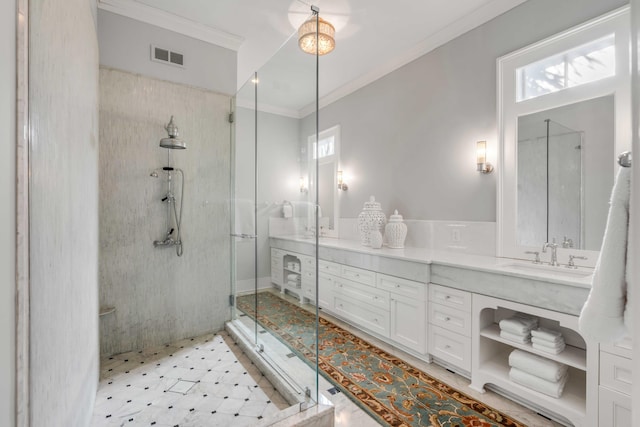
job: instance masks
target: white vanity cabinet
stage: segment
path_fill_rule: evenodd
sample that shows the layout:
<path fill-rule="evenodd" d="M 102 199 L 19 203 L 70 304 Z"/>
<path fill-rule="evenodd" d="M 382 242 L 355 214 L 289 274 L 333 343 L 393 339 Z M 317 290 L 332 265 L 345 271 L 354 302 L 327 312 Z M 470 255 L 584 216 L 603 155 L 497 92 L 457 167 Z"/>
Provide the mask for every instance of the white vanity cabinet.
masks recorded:
<path fill-rule="evenodd" d="M 632 362 L 631 357 L 632 351 L 630 338 L 626 338 L 618 343 L 600 346 L 600 352 L 599 369 L 600 373 L 599 386 L 599 426 L 618 427 L 631 426 L 631 416 Z"/>
<path fill-rule="evenodd" d="M 389 292 L 390 313 L 390 328 L 389 335 L 390 339 L 407 347 L 421 354 L 425 353 L 426 327 L 426 305 L 427 285 L 422 283 L 383 274 L 377 272 L 376 279 L 376 288 Z"/>
<path fill-rule="evenodd" d="M 596 387 L 598 375 L 598 356 L 595 344 L 587 344 L 577 331 L 579 317 L 473 293 L 472 312 L 474 322 L 472 329 L 472 382 L 470 387 L 483 393 L 485 384 L 491 384 L 512 395 L 527 401 L 540 412 L 552 417 L 562 417 L 576 426 L 595 426 L 597 417 L 597 403 Z M 509 377 L 509 355 L 516 348 L 569 366 L 568 380 L 561 396 L 556 398 L 543 394 L 511 381 Z M 557 355 L 534 349 L 531 344 L 521 344 L 500 337 L 499 321 L 512 315 L 517 312 L 528 314 L 539 318 L 540 326 L 562 331 L 566 344 L 566 349 Z M 612 424 L 606 423 L 599 425 L 608 426 Z"/>
<path fill-rule="evenodd" d="M 271 280 L 273 284 L 277 285 L 282 293 L 288 292 L 296 295 L 302 304 L 305 298 L 315 300 L 315 259 L 312 257 L 275 248 L 271 248 Z"/>
<path fill-rule="evenodd" d="M 471 293 L 430 283 L 429 288 L 429 318 L 428 333 L 429 353 L 442 363 L 450 367 L 461 369 L 468 375 L 471 370 Z"/>

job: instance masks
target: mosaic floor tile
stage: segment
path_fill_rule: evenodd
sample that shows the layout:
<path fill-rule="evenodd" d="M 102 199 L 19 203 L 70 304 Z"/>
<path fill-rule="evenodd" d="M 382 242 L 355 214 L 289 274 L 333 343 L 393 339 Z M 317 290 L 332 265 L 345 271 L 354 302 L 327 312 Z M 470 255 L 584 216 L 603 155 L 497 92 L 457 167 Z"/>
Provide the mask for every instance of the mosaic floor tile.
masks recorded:
<path fill-rule="evenodd" d="M 266 417 L 273 416 L 289 406 L 273 387 L 223 331 L 215 336 L 211 334 L 137 352 L 131 352 L 106 358 L 102 362 L 99 387 L 91 427 L 139 426 L 170 427 L 177 425 L 181 427 L 228 426 L 240 427 L 255 425 Z M 264 391 L 258 383 L 265 387 Z"/>

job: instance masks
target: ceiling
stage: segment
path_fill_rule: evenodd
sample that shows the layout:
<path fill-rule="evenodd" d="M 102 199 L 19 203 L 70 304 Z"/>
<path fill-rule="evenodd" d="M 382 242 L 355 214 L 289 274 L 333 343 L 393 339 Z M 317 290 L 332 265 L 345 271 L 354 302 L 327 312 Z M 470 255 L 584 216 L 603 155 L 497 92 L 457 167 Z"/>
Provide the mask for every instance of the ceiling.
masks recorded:
<path fill-rule="evenodd" d="M 260 70 L 296 30 L 299 25 L 310 16 L 310 4 L 320 7 L 320 16 L 333 24 L 336 29 L 336 49 L 320 59 L 320 89 L 321 107 L 375 80 L 477 26 L 525 1 L 519 0 L 372 0 L 99 0 L 99 7 L 156 25 L 238 51 L 238 87 L 242 86 L 256 70 Z M 297 99 L 277 105 L 299 117 L 310 111 L 309 103 L 313 99 L 300 95 Z M 292 71 L 286 60 L 286 55 L 301 55 L 294 48 L 285 48 L 278 54 L 281 67 L 271 66 L 271 70 Z M 287 84 L 291 86 L 291 75 L 296 73 L 289 73 Z"/>

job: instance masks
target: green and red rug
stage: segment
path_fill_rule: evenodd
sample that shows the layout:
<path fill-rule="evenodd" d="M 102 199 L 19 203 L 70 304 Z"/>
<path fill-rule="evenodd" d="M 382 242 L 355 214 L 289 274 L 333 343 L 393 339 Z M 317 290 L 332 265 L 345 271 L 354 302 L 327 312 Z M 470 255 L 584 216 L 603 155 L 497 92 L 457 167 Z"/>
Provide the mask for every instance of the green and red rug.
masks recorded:
<path fill-rule="evenodd" d="M 417 426 L 452 427 L 524 427 L 524 425 L 447 385 L 341 328 L 320 316 L 318 333 L 320 373 L 337 386 L 357 404 L 365 410 L 383 425 L 413 427 Z M 258 293 L 258 323 L 287 345 L 307 363 L 315 366 L 315 318 L 314 314 L 269 292 Z M 237 308 L 255 319 L 255 295 L 237 297 Z"/>

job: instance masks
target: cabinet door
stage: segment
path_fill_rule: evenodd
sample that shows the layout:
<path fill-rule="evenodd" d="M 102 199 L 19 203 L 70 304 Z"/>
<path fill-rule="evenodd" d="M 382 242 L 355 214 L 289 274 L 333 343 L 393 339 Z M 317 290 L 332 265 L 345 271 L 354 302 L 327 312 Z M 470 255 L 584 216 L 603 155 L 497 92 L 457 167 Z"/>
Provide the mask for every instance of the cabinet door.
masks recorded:
<path fill-rule="evenodd" d="M 628 427 L 632 426 L 631 417 L 631 398 L 627 395 L 617 392 L 601 386 L 599 389 L 599 426 L 614 427 Z"/>
<path fill-rule="evenodd" d="M 334 295 L 333 289 L 335 285 L 335 276 L 321 272 L 318 278 L 319 283 L 318 298 L 318 306 L 329 311 L 334 311 L 333 297 Z"/>
<path fill-rule="evenodd" d="M 407 347 L 420 353 L 425 353 L 426 321 L 426 303 L 422 301 L 395 294 L 391 294 L 390 299 L 390 310 L 391 323 L 390 338 L 395 341 Z"/>

